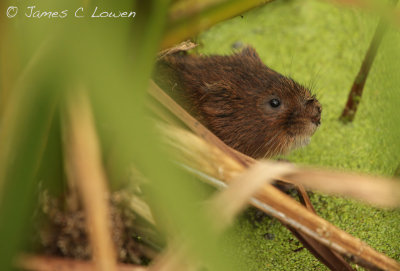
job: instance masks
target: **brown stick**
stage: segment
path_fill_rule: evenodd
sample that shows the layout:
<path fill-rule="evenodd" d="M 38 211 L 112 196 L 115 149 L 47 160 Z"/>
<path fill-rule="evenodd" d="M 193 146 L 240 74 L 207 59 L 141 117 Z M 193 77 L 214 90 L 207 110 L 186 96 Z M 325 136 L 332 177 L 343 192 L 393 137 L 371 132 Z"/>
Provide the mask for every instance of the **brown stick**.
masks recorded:
<path fill-rule="evenodd" d="M 86 220 L 93 257 L 97 270 L 106 271 L 112 271 L 117 270 L 116 263 L 116 255 L 110 229 L 110 214 L 108 202 L 108 191 L 106 185 L 106 178 L 101 164 L 100 151 L 90 107 L 88 99 L 84 94 L 84 90 L 71 93 L 67 102 L 66 116 L 68 125 L 66 128 L 66 140 L 70 147 L 70 151 L 67 155 L 72 171 L 75 175 L 72 181 L 76 181 L 76 185 L 86 214 Z"/>
<path fill-rule="evenodd" d="M 360 103 L 366 81 L 379 47 L 382 41 L 384 35 L 387 29 L 386 23 L 384 18 L 381 18 L 377 27 L 375 33 L 365 56 L 359 72 L 355 79 L 350 92 L 344 109 L 339 119 L 345 123 L 353 121 L 357 111 L 359 103 Z M 396 5 L 399 0 L 393 0 L 393 4 Z"/>
<path fill-rule="evenodd" d="M 265 185 L 256 197 L 258 201 L 252 201 L 252 204 L 273 216 L 283 223 L 288 225 L 296 230 L 317 240 L 326 246 L 337 251 L 342 255 L 351 256 L 353 260 L 367 267 L 374 266 L 382 269 L 391 270 L 396 270 L 400 269 L 400 264 L 384 255 L 379 253 L 358 239 L 337 228 L 318 216 L 306 209 L 300 204 L 270 185 Z M 168 108 L 202 138 L 207 141 L 208 138 L 215 140 L 218 144 L 202 142 L 197 137 L 195 145 L 190 140 L 182 141 L 182 138 L 176 139 L 181 145 L 185 143 L 187 148 L 196 148 L 196 151 L 191 154 L 187 152 L 184 154 L 192 161 L 198 156 L 207 156 L 211 159 L 210 152 L 215 153 L 218 159 L 213 160 L 202 159 L 209 163 L 210 172 L 215 173 L 214 177 L 219 178 L 229 183 L 234 173 L 230 172 L 226 172 L 225 168 L 229 167 L 241 171 L 245 170 L 248 160 L 243 159 L 243 155 L 236 154 L 232 156 L 232 150 L 210 132 L 203 126 L 198 126 L 198 122 L 179 106 L 156 85 L 152 83 L 150 93 L 165 106 Z M 177 136 L 178 133 L 169 131 L 171 137 Z M 225 145 L 223 149 L 218 146 Z M 224 152 L 228 148 L 230 152 Z M 240 156 L 240 162 L 236 159 Z M 222 166 L 221 163 L 228 163 Z"/>
<path fill-rule="evenodd" d="M 337 253 L 333 250 L 326 246 L 320 243 L 314 239 L 299 231 L 297 231 L 291 227 L 287 227 L 301 242 L 311 253 L 325 265 L 330 269 L 334 271 L 350 271 L 354 270 L 342 257 L 341 255 Z"/>
<path fill-rule="evenodd" d="M 290 227 L 288 228 L 301 242 L 311 253 L 328 267 L 332 270 L 349 271 L 355 270 L 342 258 L 342 256 L 334 251 L 328 247 L 320 243 L 316 240 Z M 303 185 L 299 184 L 295 186 L 299 194 L 300 202 L 310 211 L 315 214 L 317 214 L 305 189 Z"/>

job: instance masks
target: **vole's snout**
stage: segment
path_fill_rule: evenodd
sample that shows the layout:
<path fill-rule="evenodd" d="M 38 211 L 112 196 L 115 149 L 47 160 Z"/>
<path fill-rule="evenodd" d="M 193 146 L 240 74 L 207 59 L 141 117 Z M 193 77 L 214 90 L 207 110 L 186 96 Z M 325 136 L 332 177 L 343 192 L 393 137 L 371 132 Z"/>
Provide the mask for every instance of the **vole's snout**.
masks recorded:
<path fill-rule="evenodd" d="M 318 115 L 314 117 L 313 116 L 312 121 L 313 123 L 318 126 L 320 125 L 320 118 L 321 120 L 320 115 Z"/>
<path fill-rule="evenodd" d="M 313 117 L 312 116 L 311 120 L 316 126 L 319 126 L 321 123 L 321 115 L 322 109 L 320 105 L 318 105 L 320 104 L 316 105 L 316 107 L 314 111 L 315 113 Z"/>

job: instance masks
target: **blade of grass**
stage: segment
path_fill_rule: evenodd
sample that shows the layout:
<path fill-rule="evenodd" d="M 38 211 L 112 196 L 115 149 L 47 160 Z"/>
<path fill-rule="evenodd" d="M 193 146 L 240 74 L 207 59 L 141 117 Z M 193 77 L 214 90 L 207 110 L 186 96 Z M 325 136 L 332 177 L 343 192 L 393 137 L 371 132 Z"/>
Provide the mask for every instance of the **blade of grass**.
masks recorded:
<path fill-rule="evenodd" d="M 0 246 L 0 266 L 5 270 L 9 269 L 14 256 L 29 232 L 27 228 L 28 216 L 32 212 L 37 184 L 37 174 L 46 143 L 48 134 L 54 114 L 58 99 L 58 93 L 52 90 L 57 88 L 56 80 L 50 80 L 43 75 L 48 71 L 46 67 L 40 65 L 35 67 L 41 71 L 39 75 L 35 73 L 29 75 L 25 82 L 11 93 L 7 101 L 7 106 L 2 117 L 0 125 L 0 235 L 1 241 Z M 54 71 L 48 73 L 57 78 Z"/>

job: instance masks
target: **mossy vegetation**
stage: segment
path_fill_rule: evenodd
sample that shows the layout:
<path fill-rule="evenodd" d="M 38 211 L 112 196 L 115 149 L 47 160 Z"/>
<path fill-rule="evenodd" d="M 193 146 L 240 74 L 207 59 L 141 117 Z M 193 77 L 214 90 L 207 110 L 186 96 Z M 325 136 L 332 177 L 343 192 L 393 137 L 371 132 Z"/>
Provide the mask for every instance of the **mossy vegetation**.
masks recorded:
<path fill-rule="evenodd" d="M 355 9 L 345 8 L 324 1 L 310 0 L 276 1 L 263 7 L 226 21 L 199 35 L 197 42 L 201 44 L 197 52 L 204 54 L 230 54 L 246 45 L 254 46 L 265 64 L 309 87 L 314 91 L 323 106 L 322 125 L 312 139 L 310 145 L 295 152 L 284 158 L 296 163 L 379 175 L 392 176 L 400 161 L 399 134 L 396 103 L 400 102 L 400 53 L 398 49 L 400 42 L 400 35 L 397 30 L 389 27 L 367 81 L 359 110 L 353 123 L 345 125 L 338 120 L 353 82 L 378 22 L 378 16 Z M 267 217 L 259 218 L 256 211 L 252 209 L 245 212 L 239 219 L 228 235 L 230 241 L 236 244 L 236 251 L 246 270 L 325 270 L 326 268 L 313 257 L 279 222 Z M 363 240 L 374 248 L 400 261 L 400 210 L 384 210 L 351 200 L 314 193 L 311 198 L 319 214 L 338 227 Z"/>

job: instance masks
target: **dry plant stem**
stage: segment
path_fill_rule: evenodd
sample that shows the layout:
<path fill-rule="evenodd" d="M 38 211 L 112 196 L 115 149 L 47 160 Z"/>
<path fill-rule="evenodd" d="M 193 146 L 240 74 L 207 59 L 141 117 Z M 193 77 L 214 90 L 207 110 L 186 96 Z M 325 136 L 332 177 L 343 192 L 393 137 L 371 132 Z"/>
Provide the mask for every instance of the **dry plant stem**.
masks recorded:
<path fill-rule="evenodd" d="M 395 261 L 377 252 L 358 239 L 335 227 L 329 223 L 306 209 L 298 203 L 275 188 L 270 185 L 265 185 L 257 198 L 266 205 L 254 205 L 275 217 L 283 223 L 288 225 L 319 241 L 327 246 L 365 266 L 370 265 L 389 270 L 395 270 L 400 269 L 400 265 Z M 214 140 L 213 135 L 203 126 L 198 129 L 198 122 L 194 119 L 168 96 L 160 89 L 152 82 L 150 93 L 165 106 L 168 108 L 202 138 L 201 139 L 188 132 L 178 132 L 171 129 L 166 129 L 165 132 L 173 142 L 183 154 L 187 162 L 195 168 L 201 168 L 202 171 L 218 179 L 221 179 L 227 182 L 234 176 L 245 169 L 247 163 L 241 158 L 238 163 L 236 152 L 232 157 L 232 150 L 217 138 L 218 145 L 206 140 L 209 138 Z M 291 174 L 292 180 L 295 178 L 295 174 Z M 225 145 L 224 149 L 220 148 L 219 145 Z M 227 148 L 230 152 L 224 152 Z"/>
<path fill-rule="evenodd" d="M 168 55 L 173 54 L 178 52 L 187 51 L 192 49 L 198 46 L 198 44 L 196 44 L 188 40 L 189 41 L 185 41 L 171 48 L 166 49 L 162 51 L 158 54 L 157 59 L 161 59 Z"/>
<path fill-rule="evenodd" d="M 92 248 L 93 257 L 97 270 L 108 271 L 113 271 L 117 270 L 116 263 L 116 256 L 110 230 L 110 213 L 108 203 L 108 193 L 106 185 L 106 180 L 101 163 L 100 152 L 92 115 L 88 99 L 85 95 L 84 89 L 78 89 L 81 91 L 71 92 L 67 101 L 66 116 L 68 125 L 66 138 L 70 148 L 67 158 L 70 161 L 71 169 L 75 175 L 73 179 L 76 183 L 83 205 L 85 211 L 90 243 Z"/>
<path fill-rule="evenodd" d="M 299 231 L 297 231 L 293 228 L 287 225 L 283 224 L 297 237 L 310 252 L 328 267 L 332 270 L 353 270 L 349 264 L 337 253 L 329 248 L 320 243 L 316 240 Z M 195 174 L 206 182 L 220 189 L 224 189 L 228 186 L 224 182 L 193 169 L 186 166 L 182 166 L 187 170 Z M 252 205 L 263 211 L 267 213 L 276 212 L 271 207 L 265 204 L 254 198 L 252 198 L 251 201 Z"/>
<path fill-rule="evenodd" d="M 215 225 L 218 232 L 220 232 L 233 222 L 235 217 L 247 204 L 252 196 L 264 185 L 270 183 L 284 175 L 295 171 L 295 167 L 289 164 L 278 163 L 262 161 L 253 165 L 233 179 L 227 189 L 217 194 L 211 201 L 211 206 L 209 209 L 213 214 L 213 219 L 217 224 Z"/>
<path fill-rule="evenodd" d="M 264 185 L 255 197 L 256 201 L 251 202 L 254 206 L 275 217 L 283 223 L 320 242 L 326 246 L 353 260 L 363 265 L 371 265 L 386 270 L 396 270 L 400 269 L 400 264 L 384 255 L 376 251 L 360 240 L 337 228 L 333 225 L 308 210 L 303 206 L 271 185 Z M 182 159 L 191 166 L 198 164 L 196 168 L 217 179 L 220 179 L 227 183 L 235 176 L 246 169 L 222 151 L 189 132 L 169 127 L 164 133 L 174 146 L 181 144 L 180 150 Z M 296 173 L 289 174 L 292 180 L 295 179 Z M 301 173 L 301 168 L 297 171 Z M 203 158 L 208 155 L 207 159 Z"/>
<path fill-rule="evenodd" d="M 341 195 L 354 198 L 360 200 L 382 207 L 396 207 L 400 206 L 400 184 L 398 180 L 394 180 L 378 177 L 374 177 L 347 173 L 333 172 L 325 170 L 311 169 L 304 168 L 295 173 L 287 175 L 283 180 L 290 180 L 292 183 L 301 184 L 308 188 L 322 192 L 335 195 Z"/>
<path fill-rule="evenodd" d="M 400 264 L 394 260 L 376 251 L 365 243 L 358 239 L 337 228 L 328 222 L 307 210 L 299 204 L 273 188 L 265 186 L 256 198 L 265 204 L 273 208 L 276 212 L 270 213 L 277 218 L 286 222 L 292 227 L 319 241 L 326 246 L 333 249 L 342 255 L 363 266 L 368 268 L 372 267 L 385 270 L 400 270 Z M 282 216 L 286 217 L 283 220 Z"/>
<path fill-rule="evenodd" d="M 170 24 L 162 42 L 161 48 L 167 48 L 173 46 L 173 45 L 193 36 L 210 27 L 217 23 L 240 14 L 271 1 L 272 0 L 249 0 L 245 1 L 237 0 L 218 0 L 219 5 L 214 5 L 209 1 L 204 5 L 190 13 L 190 16 L 183 13 L 176 14 L 173 6 L 172 10 L 173 12 L 170 16 L 173 20 Z"/>
<path fill-rule="evenodd" d="M 343 270 L 341 271 L 349 270 L 347 271 L 354 270 L 341 256 L 341 255 L 332 250 L 328 247 L 322 244 L 310 237 L 290 227 L 287 227 L 301 242 L 313 255 L 324 263 L 328 267 L 332 270 Z M 296 185 L 296 188 L 299 194 L 300 202 L 309 210 L 313 213 L 317 214 L 305 189 L 303 185 Z"/>
<path fill-rule="evenodd" d="M 331 270 L 351 271 L 355 270 L 350 266 L 350 264 L 345 261 L 340 254 L 331 249 L 327 246 L 320 243 L 314 239 L 298 231 L 291 227 L 286 227 L 291 231 L 294 236 L 299 239 L 304 246 L 317 258 Z"/>
<path fill-rule="evenodd" d="M 359 72 L 353 84 L 350 92 L 344 109 L 339 119 L 343 122 L 352 122 L 356 114 L 359 103 L 360 103 L 364 87 L 374 60 L 376 56 L 379 47 L 382 41 L 384 35 L 387 29 L 386 23 L 384 18 L 381 18 L 377 27 L 375 33 L 365 56 Z M 397 5 L 398 0 L 394 0 L 392 4 Z"/>
<path fill-rule="evenodd" d="M 35 271 L 94 271 L 98 270 L 92 262 L 72 259 L 43 256 L 28 255 L 24 255 L 17 260 L 16 266 L 24 270 Z M 118 264 L 116 271 L 145 271 L 148 269 L 141 266 L 137 266 L 124 264 Z"/>
<path fill-rule="evenodd" d="M 301 232 L 298 231 L 288 225 L 285 225 L 303 244 L 310 252 L 327 266 L 333 270 L 353 270 L 349 264 L 345 262 L 343 258 L 327 247 L 321 244 L 317 241 Z M 227 176 L 224 173 L 227 168 L 218 164 L 218 171 L 211 171 L 220 176 L 222 175 Z M 210 151 L 211 148 L 207 149 L 208 148 L 200 145 L 199 148 L 204 150 L 206 152 L 212 153 L 212 157 L 218 157 L 219 159 L 223 159 L 218 154 L 214 154 L 212 150 Z M 269 210 L 264 210 L 262 206 L 255 204 L 255 206 L 267 212 Z M 237 199 L 236 199 L 228 203 L 234 205 Z M 264 164 L 265 166 L 265 162 L 257 162 L 258 165 Z M 261 173 L 262 175 L 257 177 L 259 178 L 265 176 Z M 211 182 L 212 186 L 216 183 Z M 247 178 L 249 182 L 252 179 Z M 223 161 L 228 164 L 227 160 Z M 207 170 L 211 167 L 206 167 Z M 218 216 L 217 222 L 220 218 Z M 269 166 L 272 167 L 273 163 Z M 172 130 L 171 133 L 175 133 Z M 203 175 L 199 177 L 204 177 Z M 312 209 L 313 210 L 312 206 L 310 205 Z M 196 142 L 196 146 L 198 145 Z M 267 172 L 266 176 L 268 176 Z"/>
<path fill-rule="evenodd" d="M 313 206 L 309 197 L 308 196 L 307 192 L 304 187 L 303 185 L 298 185 L 300 184 L 296 185 L 296 188 L 300 196 L 300 201 L 306 208 L 314 213 L 316 213 L 316 212 Z"/>

